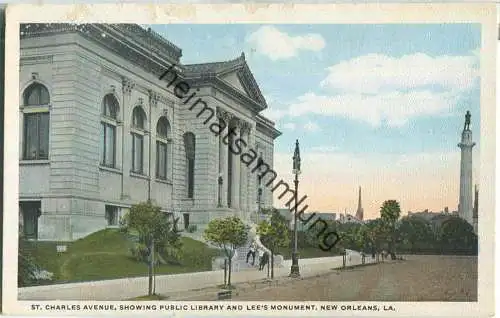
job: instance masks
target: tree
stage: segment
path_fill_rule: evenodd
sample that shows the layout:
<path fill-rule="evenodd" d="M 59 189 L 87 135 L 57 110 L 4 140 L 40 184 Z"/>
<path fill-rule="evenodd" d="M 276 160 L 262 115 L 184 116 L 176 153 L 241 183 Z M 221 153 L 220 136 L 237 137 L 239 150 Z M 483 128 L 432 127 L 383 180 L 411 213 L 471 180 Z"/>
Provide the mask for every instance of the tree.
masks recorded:
<path fill-rule="evenodd" d="M 228 280 L 227 284 L 230 288 L 231 286 L 232 259 L 237 248 L 241 247 L 247 243 L 248 235 L 248 229 L 242 221 L 241 219 L 235 216 L 231 216 L 223 219 L 214 219 L 210 221 L 207 228 L 203 234 L 204 238 L 209 242 L 213 244 L 223 251 L 228 260 L 229 267 Z"/>
<path fill-rule="evenodd" d="M 410 251 L 414 252 L 421 249 L 428 250 L 432 247 L 432 240 L 434 235 L 431 224 L 426 220 L 422 218 L 418 217 L 409 217 L 407 216 L 402 218 L 398 231 L 398 235 L 400 239 L 406 246 L 410 245 Z"/>
<path fill-rule="evenodd" d="M 388 200 L 383 203 L 380 212 L 383 227 L 382 230 L 387 236 L 388 250 L 391 255 L 392 260 L 396 258 L 395 252 L 394 250 L 396 237 L 397 233 L 396 228 L 396 223 L 400 216 L 401 212 L 399 203 L 395 200 Z"/>
<path fill-rule="evenodd" d="M 477 236 L 474 232 L 473 227 L 468 222 L 457 216 L 453 216 L 441 224 L 439 235 L 439 239 L 442 249 L 447 252 L 458 253 L 477 253 Z"/>
<path fill-rule="evenodd" d="M 288 246 L 290 242 L 289 233 L 286 218 L 280 214 L 278 210 L 273 208 L 271 212 L 271 216 L 269 221 L 263 220 L 265 221 L 260 222 L 257 229 L 257 233 L 259 234 L 261 243 L 268 248 L 271 252 L 271 279 L 274 279 L 274 255 L 279 248 Z"/>
<path fill-rule="evenodd" d="M 385 227 L 383 223 L 382 219 L 378 218 L 379 219 L 371 220 L 365 224 L 364 235 L 367 244 L 369 249 L 372 254 L 378 254 L 379 251 L 384 248 L 384 244 L 386 240 L 386 234 Z"/>
<path fill-rule="evenodd" d="M 146 253 L 148 257 L 148 275 L 149 277 L 148 292 L 149 297 L 154 294 L 155 287 L 153 281 L 154 276 L 153 269 L 155 263 L 154 258 L 158 245 L 163 248 L 167 246 L 173 246 L 179 248 L 180 244 L 178 232 L 176 224 L 177 220 L 171 221 L 167 213 L 161 212 L 160 207 L 153 205 L 151 201 L 147 201 L 132 206 L 130 210 L 123 218 L 121 222 L 122 230 L 130 234 L 138 237 L 138 241 L 147 248 Z"/>

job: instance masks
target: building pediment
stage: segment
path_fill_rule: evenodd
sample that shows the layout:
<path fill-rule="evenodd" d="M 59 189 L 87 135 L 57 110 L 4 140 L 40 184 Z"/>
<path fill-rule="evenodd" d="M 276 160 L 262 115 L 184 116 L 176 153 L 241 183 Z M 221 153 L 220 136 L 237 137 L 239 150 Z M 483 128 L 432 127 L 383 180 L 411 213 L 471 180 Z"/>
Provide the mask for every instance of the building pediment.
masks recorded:
<path fill-rule="evenodd" d="M 261 111 L 267 108 L 267 104 L 253 75 L 245 59 L 244 52 L 241 56 L 233 60 L 221 62 L 194 64 L 183 65 L 184 73 L 187 79 L 193 82 L 204 82 L 208 81 L 221 83 L 233 93 L 244 97 L 252 102 Z"/>

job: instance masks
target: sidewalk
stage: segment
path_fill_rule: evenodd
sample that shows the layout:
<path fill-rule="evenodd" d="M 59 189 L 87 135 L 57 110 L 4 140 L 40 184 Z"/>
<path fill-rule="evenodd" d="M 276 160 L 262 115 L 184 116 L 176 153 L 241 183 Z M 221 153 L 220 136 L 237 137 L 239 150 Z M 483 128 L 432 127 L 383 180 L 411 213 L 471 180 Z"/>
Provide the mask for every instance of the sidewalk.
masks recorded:
<path fill-rule="evenodd" d="M 148 277 L 139 277 L 100 281 L 19 288 L 18 293 L 18 300 L 79 300 L 112 301 L 125 300 L 147 294 L 148 288 Z M 160 294 L 165 293 L 180 292 L 215 286 L 223 283 L 223 270 L 215 271 L 156 276 L 156 293 Z M 342 256 L 324 258 L 300 259 L 299 264 L 301 276 L 305 278 L 329 272 L 334 268 L 342 266 Z M 266 277 L 268 271 L 259 271 L 252 268 L 232 273 L 232 282 L 239 283 L 259 280 Z M 288 276 L 290 272 L 291 260 L 286 260 L 283 266 L 274 270 L 275 277 L 281 277 Z M 348 256 L 346 266 L 361 264 L 361 255 L 353 254 L 350 261 Z M 373 262 L 372 258 L 366 257 L 366 263 Z"/>

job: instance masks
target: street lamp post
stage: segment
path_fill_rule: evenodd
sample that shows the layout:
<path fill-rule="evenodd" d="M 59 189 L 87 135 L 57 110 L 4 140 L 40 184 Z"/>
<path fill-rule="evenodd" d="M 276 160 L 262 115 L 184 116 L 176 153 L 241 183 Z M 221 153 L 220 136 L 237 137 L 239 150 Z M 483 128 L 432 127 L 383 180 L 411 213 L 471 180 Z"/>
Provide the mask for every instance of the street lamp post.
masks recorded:
<path fill-rule="evenodd" d="M 222 207 L 221 199 L 221 195 L 222 189 L 223 179 L 222 174 L 219 174 L 218 179 L 218 202 L 217 207 Z"/>
<path fill-rule="evenodd" d="M 258 176 L 258 217 L 260 218 L 261 211 L 262 195 L 262 188 L 261 184 L 262 176 L 260 173 Z"/>
<path fill-rule="evenodd" d="M 292 263 L 291 268 L 290 277 L 300 277 L 300 273 L 298 261 L 299 256 L 298 252 L 297 241 L 298 234 L 297 229 L 297 221 L 298 199 L 298 176 L 300 173 L 300 160 L 301 162 L 300 156 L 299 143 L 297 139 L 296 141 L 295 148 L 293 158 L 293 168 L 292 172 L 295 176 L 294 183 L 295 187 L 294 200 L 294 204 L 295 206 L 293 210 L 294 216 L 294 242 L 292 256 Z"/>

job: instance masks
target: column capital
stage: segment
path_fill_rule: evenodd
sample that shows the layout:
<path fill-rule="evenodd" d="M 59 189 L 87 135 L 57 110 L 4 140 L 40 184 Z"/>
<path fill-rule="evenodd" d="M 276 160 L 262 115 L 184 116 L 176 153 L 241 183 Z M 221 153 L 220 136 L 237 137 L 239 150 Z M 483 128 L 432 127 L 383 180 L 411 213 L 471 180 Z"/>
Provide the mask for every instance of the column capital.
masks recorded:
<path fill-rule="evenodd" d="M 131 94 L 131 93 L 135 86 L 135 83 L 126 77 L 123 76 L 122 79 L 122 92 L 125 94 Z"/>
<path fill-rule="evenodd" d="M 150 105 L 154 107 L 157 107 L 158 103 L 161 99 L 161 94 L 158 93 L 150 89 L 149 91 L 148 89 L 149 101 Z"/>
<path fill-rule="evenodd" d="M 233 117 L 234 119 L 234 115 L 229 112 L 219 107 L 216 108 L 216 112 L 217 118 L 218 118 L 222 120 L 227 124 L 229 124 L 229 122 Z"/>
<path fill-rule="evenodd" d="M 241 120 L 240 123 L 241 132 L 244 133 L 248 133 L 248 134 L 250 133 L 252 129 L 252 125 L 249 123 L 245 121 Z"/>

